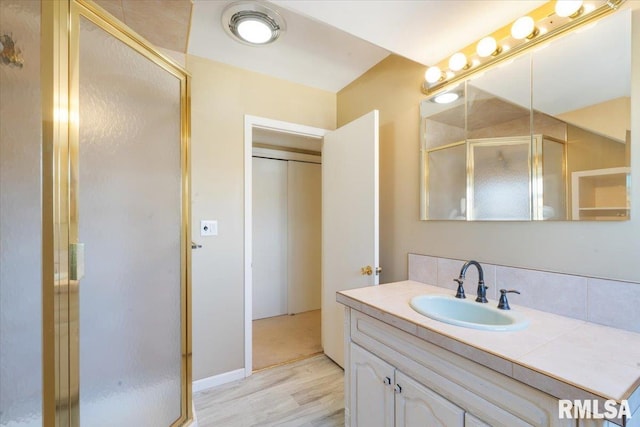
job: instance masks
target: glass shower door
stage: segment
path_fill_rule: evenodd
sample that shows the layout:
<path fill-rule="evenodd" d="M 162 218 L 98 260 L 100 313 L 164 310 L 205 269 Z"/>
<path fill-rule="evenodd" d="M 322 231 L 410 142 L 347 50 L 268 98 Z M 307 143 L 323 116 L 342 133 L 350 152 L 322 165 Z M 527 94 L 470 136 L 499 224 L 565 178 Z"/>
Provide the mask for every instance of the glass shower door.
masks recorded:
<path fill-rule="evenodd" d="M 530 220 L 532 216 L 531 187 L 531 138 L 527 136 L 468 140 L 469 182 L 469 220 Z"/>
<path fill-rule="evenodd" d="M 186 391 L 184 288 L 186 281 L 186 261 L 183 188 L 184 158 L 182 113 L 183 81 L 120 37 L 106 30 L 110 28 L 81 14 L 73 16 L 79 29 L 77 59 L 78 86 L 72 89 L 72 99 L 77 99 L 78 119 L 77 135 L 70 137 L 71 169 L 71 252 L 72 278 L 78 282 L 77 304 L 78 308 L 77 327 L 79 372 L 71 376 L 71 394 L 79 387 L 79 423 L 91 427 L 137 425 L 171 426 L 185 414 L 183 396 Z M 77 411 L 71 424 L 78 421 Z"/>

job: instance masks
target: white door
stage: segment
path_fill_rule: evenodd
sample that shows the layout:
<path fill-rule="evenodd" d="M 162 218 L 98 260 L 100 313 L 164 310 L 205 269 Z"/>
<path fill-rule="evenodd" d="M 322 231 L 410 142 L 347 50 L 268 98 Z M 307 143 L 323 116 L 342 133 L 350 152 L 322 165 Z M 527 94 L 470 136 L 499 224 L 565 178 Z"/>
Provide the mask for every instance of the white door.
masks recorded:
<path fill-rule="evenodd" d="M 253 164 L 253 299 L 253 320 L 287 314 L 287 161 L 253 157 Z"/>
<path fill-rule="evenodd" d="M 378 158 L 378 142 L 379 112 L 375 110 L 336 130 L 325 135 L 322 154 L 322 328 L 322 343 L 325 353 L 340 366 L 344 366 L 344 307 L 336 303 L 336 291 L 379 284 L 376 269 L 379 265 Z M 361 275 L 361 269 L 370 266 L 372 275 Z"/>

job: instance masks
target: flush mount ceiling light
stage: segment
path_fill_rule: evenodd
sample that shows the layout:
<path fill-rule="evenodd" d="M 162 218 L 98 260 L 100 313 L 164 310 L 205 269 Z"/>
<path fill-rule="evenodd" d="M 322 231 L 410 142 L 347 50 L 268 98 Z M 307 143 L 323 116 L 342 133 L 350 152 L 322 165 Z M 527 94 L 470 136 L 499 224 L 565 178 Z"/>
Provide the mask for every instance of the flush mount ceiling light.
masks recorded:
<path fill-rule="evenodd" d="M 264 45 L 275 42 L 286 30 L 285 22 L 278 12 L 261 3 L 250 1 L 242 1 L 231 4 L 225 8 L 222 14 L 222 25 L 226 33 L 235 40 L 247 45 L 256 46 Z"/>
<path fill-rule="evenodd" d="M 451 103 L 455 101 L 459 98 L 459 94 L 455 92 L 447 92 L 442 94 L 441 94 L 433 98 L 433 102 L 440 104 L 446 104 Z"/>
<path fill-rule="evenodd" d="M 541 46 L 562 35 L 586 26 L 619 9 L 626 0 L 591 0 L 587 2 L 580 0 L 550 0 L 510 24 L 498 29 L 492 33 L 436 64 L 427 68 L 422 86 L 422 92 L 428 95 L 433 95 L 444 90 L 459 82 L 469 78 L 474 74 L 482 72 L 492 67 L 504 64 L 516 57 L 537 46 Z"/>

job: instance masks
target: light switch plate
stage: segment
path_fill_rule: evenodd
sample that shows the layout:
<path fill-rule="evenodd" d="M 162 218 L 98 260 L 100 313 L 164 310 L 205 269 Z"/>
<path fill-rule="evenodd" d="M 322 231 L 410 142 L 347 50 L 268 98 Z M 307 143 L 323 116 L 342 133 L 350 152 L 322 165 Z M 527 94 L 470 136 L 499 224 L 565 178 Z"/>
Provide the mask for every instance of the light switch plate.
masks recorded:
<path fill-rule="evenodd" d="M 201 220 L 200 229 L 200 235 L 203 236 L 214 236 L 218 235 L 218 224 L 216 220 Z"/>

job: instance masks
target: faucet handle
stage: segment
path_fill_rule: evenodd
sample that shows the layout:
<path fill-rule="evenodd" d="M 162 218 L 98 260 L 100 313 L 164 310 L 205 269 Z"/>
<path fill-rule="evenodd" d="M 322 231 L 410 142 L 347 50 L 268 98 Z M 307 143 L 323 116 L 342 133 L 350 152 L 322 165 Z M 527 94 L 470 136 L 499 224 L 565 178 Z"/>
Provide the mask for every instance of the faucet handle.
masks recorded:
<path fill-rule="evenodd" d="M 498 309 L 509 310 L 510 310 L 510 307 L 507 298 L 507 293 L 513 293 L 520 294 L 520 292 L 516 290 L 512 290 L 500 289 L 500 296 L 499 303 L 497 307 Z"/>
<path fill-rule="evenodd" d="M 463 282 L 464 282 L 461 278 L 455 279 L 454 277 L 453 281 L 458 283 L 458 285 L 455 297 L 457 298 L 464 299 L 466 298 L 465 291 L 464 292 Z"/>

